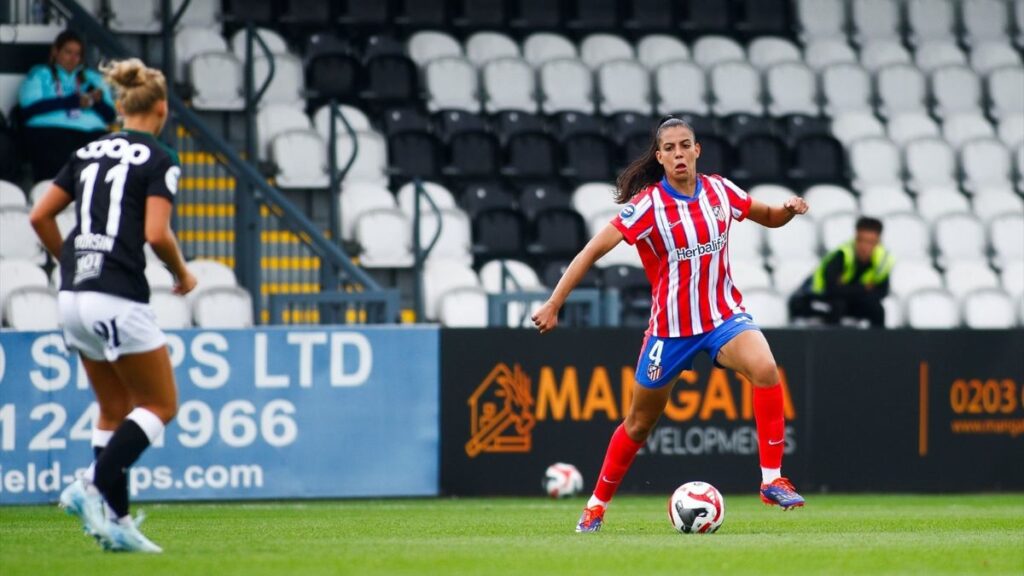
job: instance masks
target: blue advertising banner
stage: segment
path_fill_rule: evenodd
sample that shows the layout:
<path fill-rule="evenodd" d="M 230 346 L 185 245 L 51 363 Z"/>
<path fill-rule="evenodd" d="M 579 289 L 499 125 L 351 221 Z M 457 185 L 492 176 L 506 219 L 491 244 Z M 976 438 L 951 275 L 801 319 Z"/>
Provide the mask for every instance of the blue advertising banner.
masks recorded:
<path fill-rule="evenodd" d="M 272 328 L 249 330 L 181 330 L 167 333 L 179 392 L 178 417 L 131 470 L 131 491 L 138 500 L 244 499 L 437 495 L 439 488 L 439 330 L 433 327 L 373 328 L 322 327 L 318 329 Z M 68 353 L 59 333 L 0 332 L 0 504 L 55 502 L 61 489 L 89 465 L 92 455 L 89 439 L 98 408 L 79 360 Z"/>

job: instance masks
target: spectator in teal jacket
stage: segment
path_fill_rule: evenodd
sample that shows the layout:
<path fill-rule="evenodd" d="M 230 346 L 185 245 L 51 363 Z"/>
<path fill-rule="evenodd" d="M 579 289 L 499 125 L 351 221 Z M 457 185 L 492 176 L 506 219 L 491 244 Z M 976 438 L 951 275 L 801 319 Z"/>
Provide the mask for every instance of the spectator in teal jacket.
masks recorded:
<path fill-rule="evenodd" d="M 116 115 L 112 95 L 101 74 L 84 66 L 84 43 L 77 34 L 68 30 L 58 35 L 51 49 L 50 63 L 34 66 L 29 72 L 19 90 L 20 117 L 24 127 L 24 147 L 32 164 L 33 176 L 36 181 L 53 178 L 73 151 L 106 133 L 108 125 L 115 121 Z"/>

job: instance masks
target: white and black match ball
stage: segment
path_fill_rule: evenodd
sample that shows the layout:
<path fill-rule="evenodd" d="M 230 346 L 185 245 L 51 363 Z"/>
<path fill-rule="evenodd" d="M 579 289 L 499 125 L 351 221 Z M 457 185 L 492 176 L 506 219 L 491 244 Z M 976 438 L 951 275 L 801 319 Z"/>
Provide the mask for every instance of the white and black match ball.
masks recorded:
<path fill-rule="evenodd" d="M 713 486 L 705 482 L 695 481 L 681 485 L 670 497 L 668 503 L 669 520 L 680 533 L 713 533 L 718 530 L 724 521 L 725 515 L 725 506 L 724 499 L 718 490 Z"/>
<path fill-rule="evenodd" d="M 546 470 L 542 485 L 546 493 L 553 498 L 560 498 L 572 496 L 579 494 L 583 488 L 583 479 L 581 474 L 577 468 L 571 464 L 563 463 L 559 462 L 551 465 Z"/>

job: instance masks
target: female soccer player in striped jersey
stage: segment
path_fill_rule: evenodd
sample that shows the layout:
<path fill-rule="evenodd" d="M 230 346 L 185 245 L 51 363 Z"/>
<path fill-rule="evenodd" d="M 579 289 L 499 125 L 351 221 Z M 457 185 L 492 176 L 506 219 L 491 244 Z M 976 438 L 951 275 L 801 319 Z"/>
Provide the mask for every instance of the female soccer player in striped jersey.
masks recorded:
<path fill-rule="evenodd" d="M 162 432 L 177 410 L 177 393 L 165 339 L 148 304 L 150 293 L 144 270 L 147 263 L 143 248 L 147 241 L 176 278 L 175 293 L 186 294 L 197 282 L 186 266 L 169 223 L 180 170 L 175 153 L 157 140 L 168 114 L 165 77 L 159 70 L 148 68 L 138 59 L 129 59 L 100 67 L 117 93 L 116 107 L 124 119 L 124 130 L 100 138 L 73 153 L 31 215 L 32 224 L 46 249 L 60 261 L 61 289 L 59 300 L 61 323 L 68 346 L 79 353 L 100 407 L 92 441 L 96 460 L 86 478 L 77 480 L 61 493 L 60 502 L 67 511 L 80 517 L 87 532 L 97 538 L 106 549 L 160 553 L 161 549 L 142 534 L 129 514 L 128 469 Z M 63 243 L 56 222 L 56 216 L 74 201 L 78 223 Z"/>
<path fill-rule="evenodd" d="M 556 328 L 559 309 L 590 267 L 622 240 L 637 248 L 652 288 L 652 311 L 636 370 L 637 385 L 625 421 L 614 431 L 593 493 L 577 526 L 577 532 L 595 532 L 602 526 L 605 510 L 643 443 L 665 409 L 674 381 L 681 371 L 690 369 L 695 354 L 705 350 L 717 365 L 739 372 L 755 385 L 753 399 L 762 473 L 761 496 L 764 502 L 787 509 L 804 505 L 804 500 L 780 471 L 784 445 L 783 396 L 776 364 L 766 339 L 742 305 L 742 296 L 731 280 L 727 245 L 729 226 L 748 218 L 766 227 L 780 227 L 809 209 L 800 197 L 789 198 L 782 206 L 769 206 L 752 198 L 725 177 L 696 173 L 700 147 L 692 127 L 680 119 L 669 117 L 660 123 L 648 151 L 624 170 L 617 182 L 617 202 L 625 204 L 620 213 L 584 247 L 567 269 L 550 298 L 532 317 L 541 334 Z"/>

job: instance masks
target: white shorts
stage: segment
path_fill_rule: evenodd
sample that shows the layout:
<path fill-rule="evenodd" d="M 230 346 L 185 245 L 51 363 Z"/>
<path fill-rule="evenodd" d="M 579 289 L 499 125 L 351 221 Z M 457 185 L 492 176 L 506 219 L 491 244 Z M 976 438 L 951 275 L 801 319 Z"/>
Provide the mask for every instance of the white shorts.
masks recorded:
<path fill-rule="evenodd" d="M 156 323 L 156 316 L 149 305 L 117 296 L 96 292 L 82 292 L 60 291 L 58 303 L 64 338 L 69 349 L 76 350 L 91 360 L 114 362 L 120 355 L 148 352 L 165 346 L 167 339 Z"/>

